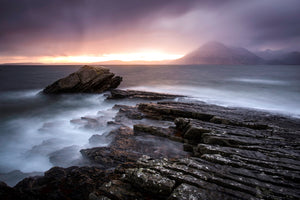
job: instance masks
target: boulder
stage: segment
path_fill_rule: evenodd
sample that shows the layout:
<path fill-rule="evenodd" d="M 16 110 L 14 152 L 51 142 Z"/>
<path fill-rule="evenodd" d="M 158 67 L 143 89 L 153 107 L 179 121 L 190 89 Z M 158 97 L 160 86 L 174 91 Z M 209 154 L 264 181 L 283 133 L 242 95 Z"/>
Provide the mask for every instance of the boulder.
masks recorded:
<path fill-rule="evenodd" d="M 122 80 L 122 77 L 117 76 L 113 73 L 111 73 L 109 69 L 103 67 L 97 66 L 89 66 L 85 65 L 75 72 L 71 74 L 64 78 L 58 80 L 52 84 L 46 87 L 43 91 L 43 93 L 48 94 L 72 93 L 101 93 L 118 87 Z"/>

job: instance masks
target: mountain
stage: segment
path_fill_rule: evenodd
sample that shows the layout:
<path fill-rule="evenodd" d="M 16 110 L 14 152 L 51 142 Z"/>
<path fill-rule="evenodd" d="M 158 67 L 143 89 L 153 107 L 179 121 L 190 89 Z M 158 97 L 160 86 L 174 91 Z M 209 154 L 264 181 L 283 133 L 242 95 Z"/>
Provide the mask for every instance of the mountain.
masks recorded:
<path fill-rule="evenodd" d="M 109 61 L 97 62 L 91 63 L 91 65 L 162 65 L 169 64 L 170 62 L 170 60 L 154 61 L 145 61 L 141 60 L 129 61 L 113 60 Z"/>
<path fill-rule="evenodd" d="M 292 65 L 300 65 L 300 52 L 298 52 L 294 51 L 296 52 L 291 52 L 283 55 L 280 60 L 283 64 Z"/>
<path fill-rule="evenodd" d="M 230 47 L 223 44 L 219 42 L 208 42 L 203 45 L 199 48 L 192 52 L 177 60 L 176 60 L 174 64 L 231 64 L 235 65 L 242 64 L 259 64 L 263 63 L 263 59 L 244 48 L 238 47 Z"/>
<path fill-rule="evenodd" d="M 268 50 L 254 52 L 256 53 L 256 54 L 264 59 L 266 64 L 279 65 L 300 65 L 300 52 L 297 51 L 289 52 L 285 50 L 274 50 L 266 49 Z"/>
<path fill-rule="evenodd" d="M 267 61 L 274 60 L 276 60 L 283 56 L 283 55 L 287 53 L 287 51 L 281 50 L 275 50 L 267 49 L 263 51 L 259 51 L 253 52 L 257 55 Z"/>

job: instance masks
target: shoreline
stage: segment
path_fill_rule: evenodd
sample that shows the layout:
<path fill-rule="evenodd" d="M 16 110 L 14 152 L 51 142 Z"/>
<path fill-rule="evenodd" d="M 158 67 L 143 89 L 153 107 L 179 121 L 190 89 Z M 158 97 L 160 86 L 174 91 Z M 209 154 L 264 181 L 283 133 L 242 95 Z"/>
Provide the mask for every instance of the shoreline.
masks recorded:
<path fill-rule="evenodd" d="M 109 97 L 118 104 L 123 99 L 146 99 L 154 103 L 141 103 L 136 106 L 128 106 L 116 105 L 115 109 L 119 110 L 113 121 L 108 122 L 108 126 L 114 127 L 114 131 L 93 140 L 107 138 L 113 139 L 109 147 L 97 147 L 89 149 L 82 149 L 80 153 L 96 167 L 73 167 L 65 168 L 55 167 L 45 172 L 45 176 L 27 178 L 20 182 L 13 188 L 2 185 L 0 191 L 12 191 L 26 199 L 37 197 L 49 198 L 55 194 L 74 199 L 80 196 L 81 199 L 146 199 L 183 199 L 189 197 L 186 195 L 194 195 L 198 198 L 216 199 L 220 198 L 231 199 L 251 199 L 268 198 L 297 199 L 300 195 L 297 190 L 300 186 L 297 182 L 300 164 L 299 160 L 300 156 L 297 147 L 300 143 L 298 138 L 299 134 L 300 120 L 249 109 L 237 108 L 230 108 L 203 103 L 171 101 L 179 96 L 173 95 L 134 91 L 130 92 L 123 91 L 120 97 L 120 90 L 113 90 L 117 97 L 113 95 Z M 67 180 L 82 185 L 78 191 L 77 185 L 68 185 Z M 101 180 L 92 178 L 99 173 L 105 178 Z M 42 192 L 44 187 L 51 188 L 46 195 Z M 10 192 L 3 193 L 9 199 L 13 199 Z M 71 193 L 64 193 L 65 187 L 70 187 Z M 78 175 L 86 178 L 76 178 L 74 169 Z M 161 127 L 163 123 L 174 125 Z M 133 129 L 129 128 L 127 124 L 132 124 Z M 273 179 L 275 175 L 280 178 Z M 64 182 L 67 186 L 60 185 Z"/>

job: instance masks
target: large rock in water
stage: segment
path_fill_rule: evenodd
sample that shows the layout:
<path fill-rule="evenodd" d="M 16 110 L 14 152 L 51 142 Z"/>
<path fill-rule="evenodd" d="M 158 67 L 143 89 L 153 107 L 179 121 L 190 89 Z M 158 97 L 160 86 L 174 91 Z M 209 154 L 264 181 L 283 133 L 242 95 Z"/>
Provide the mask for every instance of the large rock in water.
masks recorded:
<path fill-rule="evenodd" d="M 122 77 L 116 76 L 112 73 L 106 68 L 98 66 L 89 66 L 85 65 L 75 72 L 71 74 L 64 78 L 58 80 L 52 84 L 46 87 L 42 92 L 48 94 L 71 93 L 100 93 L 112 89 L 117 88 L 122 81 Z"/>

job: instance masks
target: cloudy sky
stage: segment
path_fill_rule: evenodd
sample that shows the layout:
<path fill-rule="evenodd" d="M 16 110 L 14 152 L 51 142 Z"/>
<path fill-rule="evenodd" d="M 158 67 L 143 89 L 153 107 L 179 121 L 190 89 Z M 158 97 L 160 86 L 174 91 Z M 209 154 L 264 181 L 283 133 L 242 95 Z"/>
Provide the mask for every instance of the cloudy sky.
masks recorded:
<path fill-rule="evenodd" d="M 198 47 L 205 42 L 213 40 L 222 42 L 227 45 L 242 46 L 252 50 L 277 49 L 299 50 L 300 46 L 300 0 L 164 0 L 36 0 L 0 0 L 0 62 L 36 61 L 41 57 L 54 57 L 83 56 L 100 57 L 104 55 L 124 55 L 145 52 L 160 53 L 166 55 L 182 55 Z"/>

